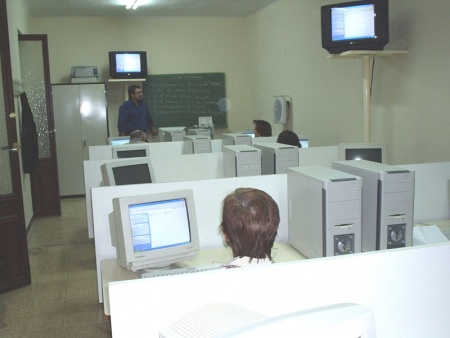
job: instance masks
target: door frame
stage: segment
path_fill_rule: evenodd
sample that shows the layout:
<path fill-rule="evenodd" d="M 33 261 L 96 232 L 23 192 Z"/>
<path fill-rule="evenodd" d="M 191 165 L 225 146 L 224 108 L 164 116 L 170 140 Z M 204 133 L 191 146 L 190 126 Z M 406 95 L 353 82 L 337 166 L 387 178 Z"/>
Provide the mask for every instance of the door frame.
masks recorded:
<path fill-rule="evenodd" d="M 31 284 L 31 280 L 25 222 L 22 189 L 20 163 L 19 156 L 21 151 L 9 151 L 9 156 L 11 172 L 12 193 L 0 195 L 0 240 L 2 248 L 0 248 L 0 294 L 9 291 Z M 13 143 L 18 143 L 17 126 L 16 114 L 14 112 L 14 96 L 11 65 L 9 37 L 6 0 L 0 0 L 0 48 L 3 88 L 6 119 L 6 126 L 8 145 L 11 150 Z"/>
<path fill-rule="evenodd" d="M 50 158 L 38 158 L 37 170 L 30 174 L 34 218 L 35 217 L 60 216 L 61 212 L 57 158 L 55 135 L 55 128 L 52 102 L 48 45 L 48 39 L 46 34 L 19 34 L 18 38 L 19 42 L 24 41 L 32 41 L 41 42 L 42 46 L 43 74 L 44 80 L 45 100 L 47 108 L 47 133 L 49 137 Z"/>

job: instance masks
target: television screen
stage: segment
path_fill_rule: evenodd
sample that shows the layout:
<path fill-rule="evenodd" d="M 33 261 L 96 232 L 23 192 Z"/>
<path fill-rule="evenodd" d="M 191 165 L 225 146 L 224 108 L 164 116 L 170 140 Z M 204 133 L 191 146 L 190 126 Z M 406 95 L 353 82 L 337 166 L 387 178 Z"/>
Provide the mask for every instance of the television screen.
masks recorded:
<path fill-rule="evenodd" d="M 339 53 L 351 50 L 382 50 L 389 41 L 388 0 L 364 0 L 334 4 L 321 7 L 322 47 L 331 53 Z"/>
<path fill-rule="evenodd" d="M 146 52 L 142 51 L 119 52 L 113 51 L 115 52 L 109 52 L 109 66 L 110 74 L 111 78 L 118 79 L 122 79 L 145 78 L 147 75 L 147 59 Z"/>

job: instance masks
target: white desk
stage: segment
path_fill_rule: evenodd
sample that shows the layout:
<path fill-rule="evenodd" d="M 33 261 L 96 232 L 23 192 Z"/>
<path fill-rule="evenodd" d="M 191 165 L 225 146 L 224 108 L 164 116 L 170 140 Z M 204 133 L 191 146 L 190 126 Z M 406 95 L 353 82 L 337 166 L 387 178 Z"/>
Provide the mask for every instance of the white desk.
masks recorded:
<path fill-rule="evenodd" d="M 116 257 L 111 259 L 106 259 L 101 261 L 101 268 L 103 295 L 104 307 L 104 314 L 110 316 L 109 295 L 108 289 L 110 282 L 138 279 L 137 274 L 119 266 L 116 261 Z M 210 248 L 202 249 L 198 251 L 194 260 L 188 261 L 178 264 L 181 267 L 190 267 L 210 265 L 216 263 L 228 263 L 233 257 L 230 247 L 217 247 L 215 248 Z M 306 259 L 303 255 L 286 243 L 280 242 L 275 242 L 272 251 L 272 257 L 275 262 L 285 262 Z"/>

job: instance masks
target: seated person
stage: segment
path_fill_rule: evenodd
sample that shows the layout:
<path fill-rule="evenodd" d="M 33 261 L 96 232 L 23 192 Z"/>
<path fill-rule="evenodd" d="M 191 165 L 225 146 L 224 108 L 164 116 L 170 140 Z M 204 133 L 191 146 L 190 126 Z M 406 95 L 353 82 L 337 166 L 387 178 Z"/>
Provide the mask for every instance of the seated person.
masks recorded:
<path fill-rule="evenodd" d="M 222 221 L 220 228 L 223 234 L 225 242 L 232 248 L 234 259 L 224 266 L 230 268 L 261 264 L 269 264 L 273 263 L 271 254 L 271 250 L 275 240 L 280 220 L 279 209 L 272 197 L 263 191 L 252 188 L 238 188 L 224 199 Z"/>
<path fill-rule="evenodd" d="M 264 120 L 253 120 L 255 137 L 268 137 L 272 136 L 272 129 L 270 123 Z"/>
<path fill-rule="evenodd" d="M 147 141 L 147 137 L 145 132 L 141 130 L 136 130 L 130 133 L 130 144 L 133 143 L 146 143 Z"/>
<path fill-rule="evenodd" d="M 299 141 L 299 136 L 298 138 L 297 134 L 292 131 L 288 130 L 283 130 L 279 135 L 277 139 L 277 143 L 279 143 L 289 145 L 296 146 L 301 148 L 301 145 Z"/>

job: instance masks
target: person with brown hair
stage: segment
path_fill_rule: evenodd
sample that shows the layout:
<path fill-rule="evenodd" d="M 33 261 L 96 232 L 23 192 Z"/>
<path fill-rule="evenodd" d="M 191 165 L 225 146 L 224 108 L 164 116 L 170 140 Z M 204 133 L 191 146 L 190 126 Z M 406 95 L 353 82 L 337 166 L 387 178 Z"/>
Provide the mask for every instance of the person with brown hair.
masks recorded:
<path fill-rule="evenodd" d="M 268 137 L 272 136 L 272 129 L 270 123 L 264 120 L 253 120 L 254 127 L 255 137 Z"/>
<path fill-rule="evenodd" d="M 298 135 L 294 132 L 289 130 L 284 130 L 278 135 L 277 142 L 278 143 L 295 146 L 301 148 Z"/>
<path fill-rule="evenodd" d="M 222 221 L 220 228 L 224 237 L 225 243 L 229 245 L 235 258 L 224 267 L 238 267 L 257 264 L 269 264 L 273 262 L 271 254 L 271 250 L 276 237 L 280 219 L 278 206 L 271 196 L 264 191 L 252 188 L 238 188 L 224 199 Z"/>

